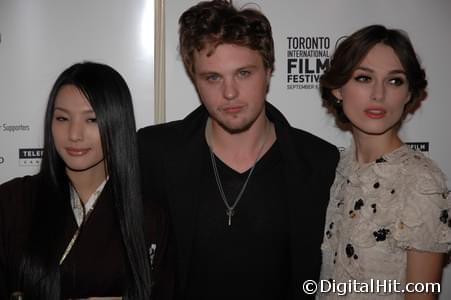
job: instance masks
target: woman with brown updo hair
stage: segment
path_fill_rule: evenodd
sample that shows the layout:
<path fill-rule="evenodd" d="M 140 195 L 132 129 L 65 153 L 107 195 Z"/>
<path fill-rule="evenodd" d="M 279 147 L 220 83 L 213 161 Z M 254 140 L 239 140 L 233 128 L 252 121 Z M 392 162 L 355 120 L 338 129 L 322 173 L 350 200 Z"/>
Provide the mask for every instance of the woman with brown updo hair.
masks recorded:
<path fill-rule="evenodd" d="M 388 29 L 380 25 L 373 25 L 361 29 L 349 36 L 337 47 L 328 69 L 321 78 L 320 89 L 324 105 L 335 114 L 338 124 L 351 130 L 353 139 L 350 147 L 342 153 L 331 192 L 331 199 L 328 207 L 322 249 L 324 259 L 320 278 L 334 284 L 356 282 L 363 290 L 348 291 L 344 297 L 334 293 L 320 294 L 320 299 L 374 299 L 381 295 L 383 299 L 436 299 L 437 295 L 432 291 L 421 293 L 404 293 L 398 291 L 414 288 L 407 283 L 440 283 L 445 255 L 449 251 L 451 242 L 451 221 L 449 217 L 451 202 L 448 193 L 445 176 L 432 160 L 403 143 L 398 132 L 404 118 L 426 95 L 427 80 L 408 36 L 400 30 Z M 376 284 L 377 280 L 386 286 L 378 291 L 364 288 Z"/>

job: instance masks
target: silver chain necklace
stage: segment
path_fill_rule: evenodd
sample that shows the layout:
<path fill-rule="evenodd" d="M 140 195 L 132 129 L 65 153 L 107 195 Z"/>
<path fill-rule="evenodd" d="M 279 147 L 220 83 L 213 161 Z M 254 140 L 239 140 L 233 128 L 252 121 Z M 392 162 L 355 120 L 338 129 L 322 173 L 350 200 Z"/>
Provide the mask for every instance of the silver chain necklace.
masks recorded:
<path fill-rule="evenodd" d="M 235 209 L 241 198 L 246 188 L 250 178 L 261 155 L 267 140 L 269 134 L 267 129 L 263 143 L 254 162 L 244 183 L 241 189 L 232 205 L 230 205 L 227 199 L 223 189 L 222 183 L 220 179 L 216 163 L 216 159 L 211 146 L 207 141 L 209 148 L 212 165 L 217 185 L 222 199 L 226 207 L 226 215 L 228 218 L 228 226 L 231 226 L 232 217 L 235 213 Z"/>

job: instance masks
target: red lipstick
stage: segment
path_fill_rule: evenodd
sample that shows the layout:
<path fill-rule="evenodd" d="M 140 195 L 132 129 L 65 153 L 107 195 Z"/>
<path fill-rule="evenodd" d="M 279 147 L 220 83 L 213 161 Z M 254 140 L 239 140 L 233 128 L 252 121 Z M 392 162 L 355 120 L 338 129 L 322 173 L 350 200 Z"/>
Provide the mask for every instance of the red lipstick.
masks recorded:
<path fill-rule="evenodd" d="M 364 111 L 367 117 L 371 119 L 379 119 L 384 118 L 386 114 L 386 110 L 379 108 L 369 108 L 371 109 L 367 109 Z"/>

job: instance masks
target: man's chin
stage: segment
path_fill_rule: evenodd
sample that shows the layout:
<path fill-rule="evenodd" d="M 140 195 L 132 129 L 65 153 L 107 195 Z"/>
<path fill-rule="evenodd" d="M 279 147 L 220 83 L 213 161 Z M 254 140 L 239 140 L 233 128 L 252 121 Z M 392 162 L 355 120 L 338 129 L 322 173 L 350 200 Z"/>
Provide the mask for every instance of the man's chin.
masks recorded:
<path fill-rule="evenodd" d="M 239 124 L 229 124 L 220 122 L 219 125 L 226 131 L 231 134 L 239 134 L 244 132 L 248 130 L 252 125 L 252 123 L 251 122 Z"/>

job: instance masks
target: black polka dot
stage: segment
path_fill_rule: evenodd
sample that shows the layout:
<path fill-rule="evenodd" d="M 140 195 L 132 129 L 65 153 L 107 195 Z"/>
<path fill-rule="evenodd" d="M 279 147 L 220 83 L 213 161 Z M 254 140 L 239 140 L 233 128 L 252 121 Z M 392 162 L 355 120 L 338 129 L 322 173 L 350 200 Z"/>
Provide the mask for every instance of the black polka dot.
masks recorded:
<path fill-rule="evenodd" d="M 388 229 L 383 228 L 376 231 L 374 231 L 373 234 L 376 239 L 377 242 L 386 240 L 386 238 L 387 234 L 391 231 Z"/>
<path fill-rule="evenodd" d="M 373 209 L 373 213 L 376 213 L 377 212 L 376 205 L 377 204 L 372 204 L 371 206 Z"/>
<path fill-rule="evenodd" d="M 380 183 L 378 182 L 377 182 L 372 186 L 376 189 L 380 187 Z"/>
<path fill-rule="evenodd" d="M 346 247 L 346 249 L 345 249 L 347 257 L 352 257 L 354 254 L 354 249 L 352 245 L 351 244 L 347 244 Z"/>
<path fill-rule="evenodd" d="M 376 163 L 383 163 L 387 161 L 382 157 L 379 157 L 381 158 L 376 159 Z"/>
<path fill-rule="evenodd" d="M 448 211 L 446 210 L 442 210 L 440 217 L 440 221 L 445 224 L 448 222 L 449 214 L 448 216 Z"/>
<path fill-rule="evenodd" d="M 361 208 L 364 204 L 363 200 L 361 199 L 360 199 L 356 201 L 354 208 L 356 210 L 360 210 Z"/>

